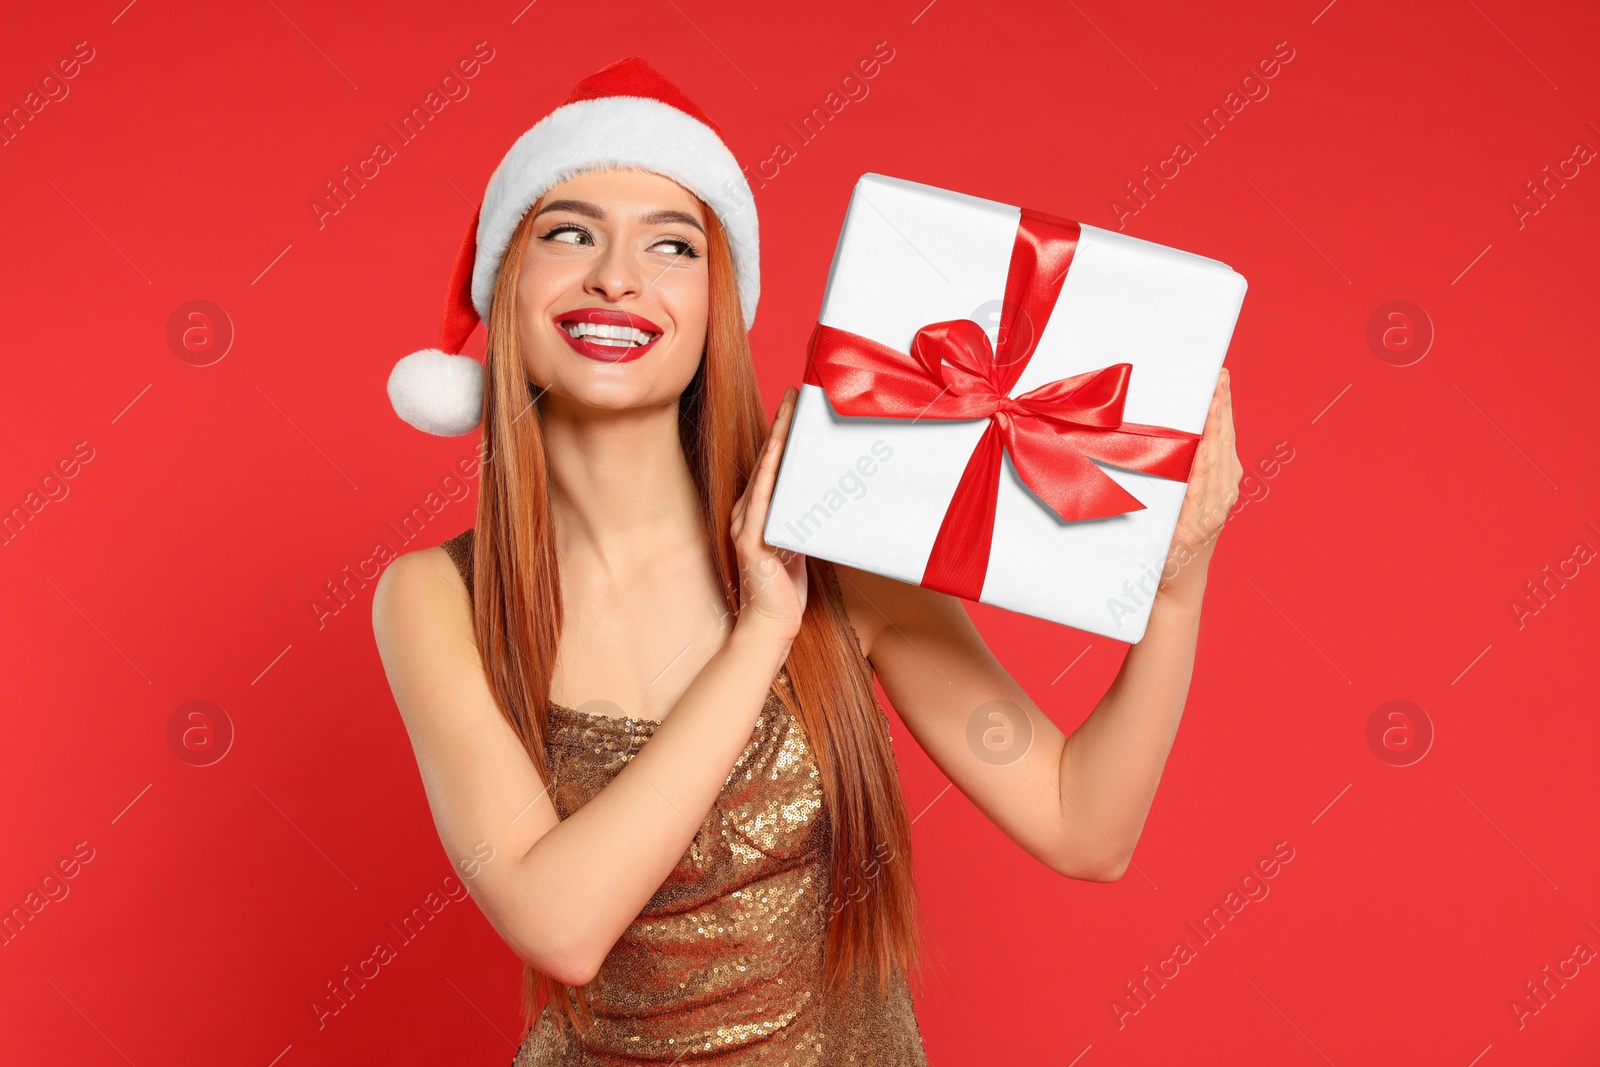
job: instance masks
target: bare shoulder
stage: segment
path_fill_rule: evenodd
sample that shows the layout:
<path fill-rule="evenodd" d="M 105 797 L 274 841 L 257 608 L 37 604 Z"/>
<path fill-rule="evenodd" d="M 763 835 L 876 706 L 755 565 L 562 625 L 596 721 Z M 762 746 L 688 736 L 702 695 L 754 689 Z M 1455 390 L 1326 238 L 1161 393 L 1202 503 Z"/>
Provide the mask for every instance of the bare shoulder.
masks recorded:
<path fill-rule="evenodd" d="M 441 604 L 466 603 L 467 589 L 457 566 L 445 549 L 437 546 L 403 553 L 387 566 L 380 577 L 374 594 L 373 613 L 375 626 L 387 621 L 394 621 L 419 611 L 429 614 Z"/>
<path fill-rule="evenodd" d="M 372 606 L 373 631 L 380 657 L 403 712 L 421 703 L 404 698 L 430 689 L 463 672 L 481 673 L 468 594 L 459 570 L 444 549 L 435 547 L 407 552 L 389 563 L 377 583 Z"/>

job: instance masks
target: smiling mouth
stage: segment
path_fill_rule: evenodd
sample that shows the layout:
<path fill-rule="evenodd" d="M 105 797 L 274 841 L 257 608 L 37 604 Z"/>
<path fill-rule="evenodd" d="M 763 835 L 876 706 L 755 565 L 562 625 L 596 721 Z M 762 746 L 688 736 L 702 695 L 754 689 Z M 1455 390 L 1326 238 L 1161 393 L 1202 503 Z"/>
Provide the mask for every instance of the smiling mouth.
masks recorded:
<path fill-rule="evenodd" d="M 568 321 L 557 324 L 570 338 L 586 340 L 593 344 L 624 349 L 647 345 L 659 337 L 660 333 L 642 330 L 631 326 L 598 324 L 586 322 Z"/>
<path fill-rule="evenodd" d="M 596 362 L 619 363 L 639 358 L 647 352 L 662 335 L 661 329 L 648 319 L 621 310 L 591 307 L 560 314 L 553 322 L 563 338 L 578 354 Z"/>

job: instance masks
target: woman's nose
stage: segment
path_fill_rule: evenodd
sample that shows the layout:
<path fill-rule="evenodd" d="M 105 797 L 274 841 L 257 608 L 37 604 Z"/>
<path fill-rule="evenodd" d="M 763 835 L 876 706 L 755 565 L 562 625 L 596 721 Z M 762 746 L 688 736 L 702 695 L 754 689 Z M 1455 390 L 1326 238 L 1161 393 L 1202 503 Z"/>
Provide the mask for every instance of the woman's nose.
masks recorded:
<path fill-rule="evenodd" d="M 627 248 L 620 243 L 610 243 L 596 260 L 585 284 L 586 291 L 615 304 L 626 296 L 637 296 L 642 287 L 637 264 Z"/>

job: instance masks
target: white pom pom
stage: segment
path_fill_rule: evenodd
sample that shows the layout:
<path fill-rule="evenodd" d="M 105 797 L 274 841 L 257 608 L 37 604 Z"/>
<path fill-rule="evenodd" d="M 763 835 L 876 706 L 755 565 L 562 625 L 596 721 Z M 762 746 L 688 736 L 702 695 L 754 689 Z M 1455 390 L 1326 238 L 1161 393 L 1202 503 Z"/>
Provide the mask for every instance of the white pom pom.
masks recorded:
<path fill-rule="evenodd" d="M 395 412 L 407 423 L 427 433 L 442 436 L 458 436 L 471 432 L 480 423 L 483 386 L 483 368 L 479 361 L 469 356 L 447 354 L 436 349 L 426 349 L 411 354 L 398 361 L 388 378 L 387 391 Z"/>

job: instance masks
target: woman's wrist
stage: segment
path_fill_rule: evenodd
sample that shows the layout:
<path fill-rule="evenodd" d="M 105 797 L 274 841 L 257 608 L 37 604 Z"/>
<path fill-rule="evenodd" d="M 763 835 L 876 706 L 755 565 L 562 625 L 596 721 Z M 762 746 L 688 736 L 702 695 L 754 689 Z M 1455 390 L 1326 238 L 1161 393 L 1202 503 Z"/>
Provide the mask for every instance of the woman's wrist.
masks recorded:
<path fill-rule="evenodd" d="M 1169 555 L 1158 585 L 1155 599 L 1181 602 L 1198 609 L 1205 588 L 1209 567 L 1216 543 L 1214 536 L 1197 548 L 1184 544 L 1175 544 Z"/>
<path fill-rule="evenodd" d="M 1152 610 L 1160 608 L 1170 611 L 1190 612 L 1198 614 L 1201 609 L 1206 581 L 1206 572 L 1202 570 L 1198 572 L 1183 575 L 1181 580 L 1165 581 L 1160 583 L 1153 599 Z"/>
<path fill-rule="evenodd" d="M 739 647 L 743 653 L 771 661 L 774 675 L 787 659 L 794 636 L 787 626 L 753 611 L 744 611 L 738 615 L 728 644 Z"/>

